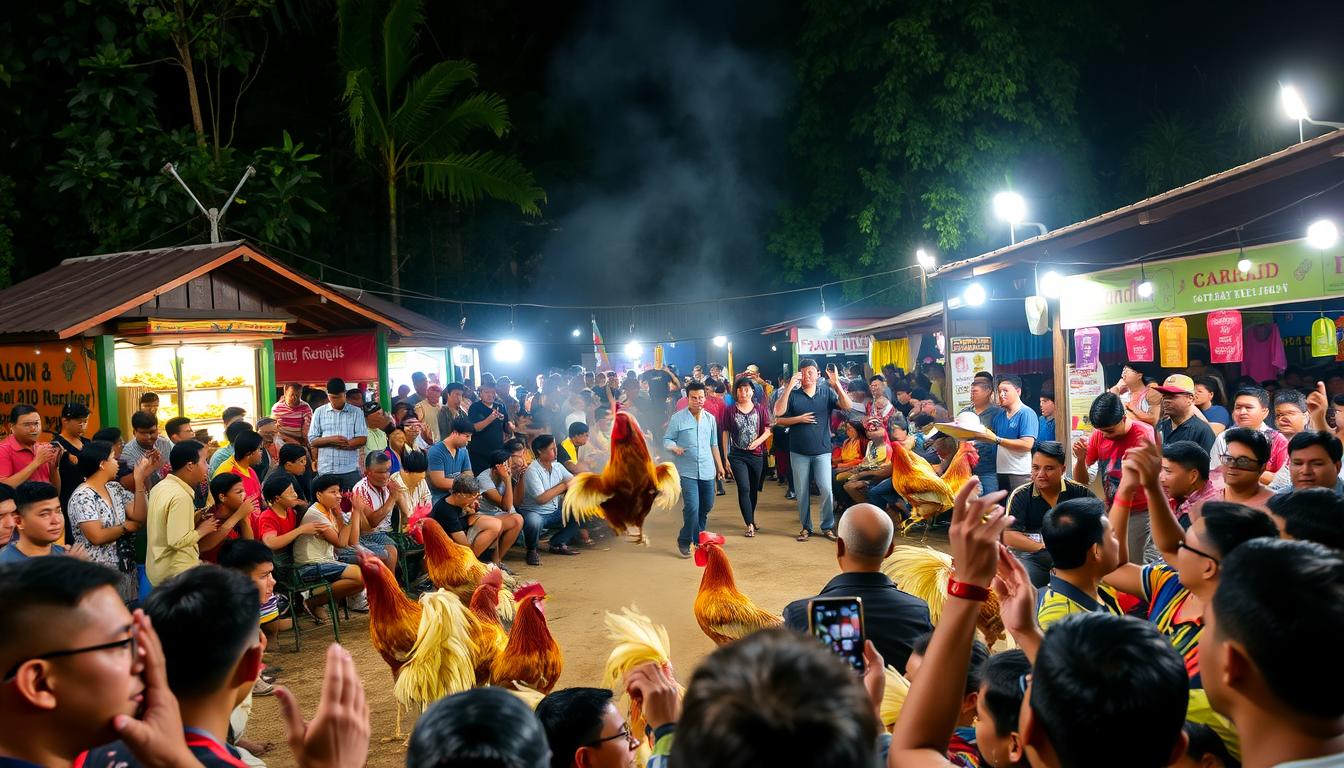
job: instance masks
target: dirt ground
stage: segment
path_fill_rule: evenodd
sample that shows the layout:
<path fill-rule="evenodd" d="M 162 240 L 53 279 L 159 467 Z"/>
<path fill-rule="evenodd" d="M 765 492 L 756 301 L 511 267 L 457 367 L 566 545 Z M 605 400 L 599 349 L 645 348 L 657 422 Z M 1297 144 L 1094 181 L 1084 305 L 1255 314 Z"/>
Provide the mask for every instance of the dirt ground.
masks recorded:
<path fill-rule="evenodd" d="M 505 560 L 523 579 L 541 581 L 550 595 L 546 608 L 550 628 L 566 653 L 559 687 L 600 685 L 602 668 L 611 646 L 603 622 L 603 612 L 632 605 L 668 629 L 677 678 L 687 684 L 694 668 L 715 647 L 694 622 L 692 607 L 701 573 L 692 560 L 682 560 L 674 547 L 680 515 L 667 515 L 647 521 L 652 546 L 646 549 L 608 535 L 576 558 L 544 555 L 542 567 L 528 568 L 517 553 Z M 710 530 L 724 534 L 739 588 L 765 609 L 779 613 L 789 601 L 814 594 L 837 572 L 833 544 L 818 536 L 803 544 L 794 540 L 798 527 L 796 502 L 785 500 L 783 487 L 768 481 L 757 510 L 758 535 L 745 539 L 733 485 L 727 484 L 728 495 L 719 497 L 708 519 Z M 363 675 L 372 711 L 372 736 L 368 767 L 385 768 L 404 765 L 405 751 L 399 741 L 381 742 L 394 733 L 396 708 L 389 669 L 368 642 L 367 615 L 354 614 L 341 624 L 341 636 Z M 330 627 L 309 627 L 303 633 L 303 651 L 295 654 L 291 634 L 283 634 L 270 662 L 284 667 L 279 682 L 294 691 L 309 717 L 315 711 L 320 690 L 323 655 L 332 635 Z M 265 759 L 271 767 L 292 766 L 277 702 L 273 697 L 256 698 L 246 738 L 277 745 Z M 931 538 L 929 543 L 945 548 L 946 540 Z M 817 505 L 813 499 L 814 526 Z"/>

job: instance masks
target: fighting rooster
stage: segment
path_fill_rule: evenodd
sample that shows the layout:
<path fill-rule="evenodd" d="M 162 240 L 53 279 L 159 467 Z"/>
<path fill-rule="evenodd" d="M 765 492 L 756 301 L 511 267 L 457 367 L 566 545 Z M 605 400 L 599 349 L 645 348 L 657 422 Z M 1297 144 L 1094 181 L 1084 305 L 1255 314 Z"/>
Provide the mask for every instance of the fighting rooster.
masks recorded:
<path fill-rule="evenodd" d="M 474 663 L 477 685 L 489 685 L 494 663 L 507 644 L 508 636 L 498 617 L 498 610 L 502 580 L 502 571 L 495 570 L 485 576 L 473 594 L 468 607 L 476 620 L 472 628 L 472 639 L 476 647 Z"/>
<path fill-rule="evenodd" d="M 434 519 L 426 518 L 421 527 L 425 549 L 425 562 L 430 580 L 436 587 L 450 591 L 463 601 L 470 601 L 476 589 L 493 569 L 479 560 L 470 548 L 454 541 Z M 506 624 L 514 619 L 515 601 L 509 590 L 516 586 L 516 579 L 506 574 L 501 574 L 502 581 L 506 589 L 499 591 L 498 613 L 501 623 Z"/>
<path fill-rule="evenodd" d="M 546 695 L 554 689 L 563 668 L 563 653 L 549 630 L 544 613 L 543 601 L 547 596 L 535 592 L 525 595 L 518 604 L 516 618 L 509 634 L 508 643 L 497 658 L 492 671 L 492 684 L 510 688 L 523 684 Z"/>
<path fill-rule="evenodd" d="M 369 623 L 371 644 L 378 651 L 390 668 L 395 681 L 415 643 L 421 619 L 421 606 L 403 593 L 390 570 L 369 551 L 361 549 L 359 553 L 359 564 L 366 587 L 370 619 Z"/>
<path fill-rule="evenodd" d="M 633 415 L 625 411 L 616 411 L 612 428 L 610 460 L 601 474 L 583 472 L 574 477 L 564 498 L 563 519 L 567 522 L 574 517 L 582 521 L 596 517 L 603 517 L 613 530 L 622 535 L 630 528 L 636 529 L 634 542 L 648 546 L 649 542 L 643 531 L 644 521 L 652 510 L 673 510 L 680 501 L 680 485 L 678 473 L 672 463 L 654 464 L 640 428 Z"/>
<path fill-rule="evenodd" d="M 703 632 L 719 646 L 746 636 L 760 629 L 782 625 L 782 618 L 756 606 L 752 600 L 738 590 L 729 561 L 723 550 L 724 536 L 702 530 L 695 554 L 695 563 L 705 569 L 694 605 L 694 615 Z"/>
<path fill-rule="evenodd" d="M 627 713 L 630 732 L 640 738 L 641 744 L 636 756 L 638 765 L 644 765 L 651 754 L 651 746 L 645 738 L 646 723 L 637 702 L 629 697 L 624 688 L 624 680 L 627 673 L 646 663 L 656 663 L 671 675 L 670 644 L 668 634 L 665 628 L 652 622 L 649 618 L 638 613 L 635 607 L 622 608 L 621 616 L 607 611 L 604 621 L 610 637 L 616 643 L 605 665 L 602 685 L 611 689 Z"/>
<path fill-rule="evenodd" d="M 970 441 L 960 441 L 957 450 L 942 477 L 953 497 L 973 474 L 973 466 L 978 460 L 978 455 L 974 444 Z"/>
<path fill-rule="evenodd" d="M 893 553 L 882 563 L 881 571 L 891 579 L 899 589 L 926 601 L 928 605 L 932 624 L 937 624 L 947 597 L 947 583 L 952 572 L 953 562 L 951 556 L 926 546 L 901 545 L 894 548 Z M 991 590 L 989 599 L 982 604 L 977 624 L 987 646 L 992 647 L 1005 636 L 1005 628 L 1001 618 L 998 597 Z"/>
<path fill-rule="evenodd" d="M 880 713 L 884 730 L 890 731 L 898 718 L 911 684 L 895 667 L 888 665 L 884 669 L 885 681 L 884 693 L 880 706 Z"/>
<path fill-rule="evenodd" d="M 915 522 L 931 518 L 951 508 L 953 503 L 953 497 L 948 485 L 927 461 L 898 443 L 892 443 L 890 452 L 893 489 L 905 499 L 911 508 L 912 515 L 903 527 L 902 532 Z"/>
<path fill-rule="evenodd" d="M 421 616 L 415 641 L 395 683 L 394 696 L 398 704 L 398 734 L 400 730 L 400 708 L 420 713 L 432 703 L 445 696 L 471 689 L 476 683 L 473 660 L 477 652 L 472 636 L 475 619 L 455 594 L 441 589 L 420 596 Z"/>

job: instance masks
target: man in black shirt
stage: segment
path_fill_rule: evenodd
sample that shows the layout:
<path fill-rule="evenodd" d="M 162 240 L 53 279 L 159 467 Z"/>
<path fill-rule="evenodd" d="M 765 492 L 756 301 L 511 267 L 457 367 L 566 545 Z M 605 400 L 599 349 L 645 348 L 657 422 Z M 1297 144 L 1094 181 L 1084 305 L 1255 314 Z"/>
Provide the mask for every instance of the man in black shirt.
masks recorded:
<path fill-rule="evenodd" d="M 1163 444 L 1184 441 L 1195 442 L 1207 452 L 1211 451 L 1216 438 L 1212 429 L 1194 404 L 1194 381 L 1184 374 L 1173 374 L 1167 378 L 1162 386 L 1153 386 L 1155 390 L 1162 393 L 1162 410 L 1164 417 L 1157 425 Z"/>
<path fill-rule="evenodd" d="M 894 531 L 891 517 L 874 505 L 863 503 L 849 507 L 840 520 L 836 554 L 842 573 L 830 580 L 817 597 L 858 597 L 862 600 L 866 634 L 886 662 L 904 674 L 913 645 L 917 639 L 932 631 L 928 606 L 924 601 L 900 590 L 881 570 L 882 561 L 894 550 Z M 787 605 L 783 614 L 786 626 L 802 632 L 808 632 L 808 603 L 811 598 L 794 601 Z"/>
<path fill-rule="evenodd" d="M 1013 491 L 1005 505 L 1008 514 L 1014 518 L 1012 526 L 1004 532 L 1003 542 L 1023 564 L 1033 584 L 1039 589 L 1047 584 L 1054 564 L 1043 542 L 1041 530 L 1047 512 L 1063 501 L 1094 496 L 1088 488 L 1064 477 L 1065 454 L 1063 446 L 1056 441 L 1036 441 L 1031 452 L 1031 482 L 1020 486 Z"/>
<path fill-rule="evenodd" d="M 481 482 L 475 477 L 461 474 L 454 482 L 452 492 L 435 503 L 431 510 L 430 515 L 456 543 L 470 547 L 479 558 L 495 541 L 502 530 L 500 519 L 482 514 L 479 509 L 479 500 L 482 494 Z"/>
<path fill-rule="evenodd" d="M 648 396 L 651 402 L 656 422 L 644 426 L 657 432 L 661 431 L 670 413 L 669 400 L 673 393 L 679 390 L 680 379 L 668 366 L 661 369 L 652 369 L 645 371 L 638 376 L 640 380 L 648 383 Z"/>
<path fill-rule="evenodd" d="M 812 534 L 810 511 L 810 483 L 815 482 L 819 490 L 822 522 L 822 536 L 835 541 L 833 509 L 831 457 L 832 443 L 830 424 L 831 412 L 838 409 L 847 410 L 852 406 L 848 396 L 838 379 L 838 372 L 832 364 L 827 367 L 827 386 L 820 385 L 817 363 L 813 359 L 805 358 L 799 361 L 799 371 L 793 375 L 775 403 L 776 425 L 789 427 L 790 464 L 799 506 L 800 530 L 796 540 L 805 542 Z"/>
<path fill-rule="evenodd" d="M 475 432 L 468 447 L 473 473 L 479 475 L 489 470 L 490 466 L 489 460 L 494 451 L 502 449 L 505 440 L 513 436 L 509 426 L 507 412 L 503 404 L 497 401 L 495 385 L 492 381 L 482 381 L 479 392 L 481 398 L 469 407 L 467 417 L 472 422 Z"/>

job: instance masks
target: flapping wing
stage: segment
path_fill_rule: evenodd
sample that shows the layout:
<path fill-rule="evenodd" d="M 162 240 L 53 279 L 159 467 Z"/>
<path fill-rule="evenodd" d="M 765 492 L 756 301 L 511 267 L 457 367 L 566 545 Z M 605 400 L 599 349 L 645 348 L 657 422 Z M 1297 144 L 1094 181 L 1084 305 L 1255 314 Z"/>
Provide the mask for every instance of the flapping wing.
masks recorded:
<path fill-rule="evenodd" d="M 668 461 L 654 466 L 653 477 L 657 491 L 657 495 L 652 505 L 651 512 L 662 512 L 676 510 L 681 503 L 681 490 L 679 474 L 673 464 Z"/>
<path fill-rule="evenodd" d="M 575 476 L 564 496 L 562 519 L 567 524 L 572 518 L 582 522 L 595 517 L 604 517 L 601 505 L 612 497 L 606 486 L 601 475 L 589 472 L 583 472 Z"/>

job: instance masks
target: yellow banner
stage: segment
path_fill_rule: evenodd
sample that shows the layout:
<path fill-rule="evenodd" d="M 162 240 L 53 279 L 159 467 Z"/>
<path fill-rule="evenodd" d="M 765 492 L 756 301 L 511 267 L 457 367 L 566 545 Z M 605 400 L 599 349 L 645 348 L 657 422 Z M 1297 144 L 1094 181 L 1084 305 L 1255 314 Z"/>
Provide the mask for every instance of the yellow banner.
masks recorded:
<path fill-rule="evenodd" d="M 283 321 L 245 320 L 183 320 L 151 318 L 144 322 L 122 323 L 119 329 L 125 332 L 174 335 L 183 334 L 208 334 L 212 333 L 225 334 L 263 334 L 284 335 L 287 324 Z"/>

